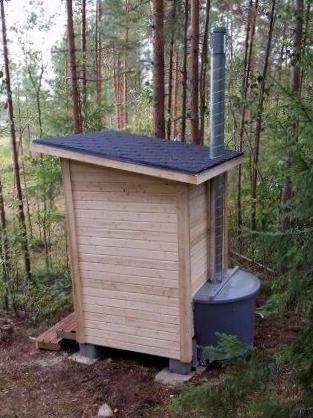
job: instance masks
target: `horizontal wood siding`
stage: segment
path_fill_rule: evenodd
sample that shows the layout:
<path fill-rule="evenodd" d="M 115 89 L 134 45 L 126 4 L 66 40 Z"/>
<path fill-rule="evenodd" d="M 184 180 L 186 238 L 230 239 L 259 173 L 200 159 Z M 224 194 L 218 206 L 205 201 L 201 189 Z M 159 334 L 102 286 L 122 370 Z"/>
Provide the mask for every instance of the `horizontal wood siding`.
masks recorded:
<path fill-rule="evenodd" d="M 208 226 L 208 203 L 207 186 L 206 183 L 199 186 L 190 186 L 190 242 L 191 264 L 191 282 L 192 294 L 194 294 L 205 282 L 208 278 L 208 233 L 209 235 Z"/>
<path fill-rule="evenodd" d="M 80 271 L 85 340 L 89 343 L 180 359 L 179 289 L 178 280 L 177 199 L 177 195 L 184 186 L 169 181 L 76 162 L 71 162 L 71 172 L 78 252 L 78 261 Z"/>

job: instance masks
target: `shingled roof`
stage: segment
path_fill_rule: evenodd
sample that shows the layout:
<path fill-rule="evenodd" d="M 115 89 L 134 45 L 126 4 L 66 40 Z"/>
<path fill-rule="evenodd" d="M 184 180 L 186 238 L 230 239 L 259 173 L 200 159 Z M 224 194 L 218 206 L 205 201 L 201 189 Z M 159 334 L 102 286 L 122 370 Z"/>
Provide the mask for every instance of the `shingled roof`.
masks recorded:
<path fill-rule="evenodd" d="M 162 169 L 194 176 L 234 159 L 240 158 L 241 153 L 231 150 L 226 150 L 221 158 L 211 159 L 209 153 L 209 148 L 206 146 L 201 146 L 147 136 L 130 134 L 131 133 L 116 131 L 100 131 L 102 132 L 87 133 L 42 139 L 38 139 L 33 142 L 32 151 L 38 151 L 38 145 L 40 145 L 40 152 L 44 152 L 62 157 L 67 158 L 66 151 L 71 151 L 72 159 L 80 160 L 79 155 L 99 157 L 103 159 L 122 162 L 140 166 L 152 167 Z M 73 159 L 73 151 L 77 157 Z M 52 150 L 54 148 L 54 152 L 48 152 Z"/>

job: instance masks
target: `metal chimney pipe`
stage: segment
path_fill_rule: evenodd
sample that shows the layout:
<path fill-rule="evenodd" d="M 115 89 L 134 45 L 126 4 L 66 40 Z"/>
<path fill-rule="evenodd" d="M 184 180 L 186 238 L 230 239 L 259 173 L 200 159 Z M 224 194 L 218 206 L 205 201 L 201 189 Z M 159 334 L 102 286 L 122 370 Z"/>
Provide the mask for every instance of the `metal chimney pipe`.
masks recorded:
<path fill-rule="evenodd" d="M 223 27 L 215 27 L 212 32 L 211 37 L 211 76 L 210 113 L 210 158 L 217 158 L 223 155 L 224 147 L 224 125 L 225 103 L 225 71 L 226 53 L 225 49 L 226 43 L 226 29 Z"/>
<path fill-rule="evenodd" d="M 215 27 L 212 32 L 211 37 L 211 65 L 210 120 L 210 158 L 214 159 L 222 156 L 224 151 L 225 88 L 226 38 L 226 29 L 223 27 Z M 211 198 L 213 213 L 212 231 L 213 239 L 213 258 L 211 261 L 213 264 L 213 281 L 217 283 L 223 281 L 223 272 L 224 214 L 224 178 L 222 174 L 212 179 L 211 186 Z"/>

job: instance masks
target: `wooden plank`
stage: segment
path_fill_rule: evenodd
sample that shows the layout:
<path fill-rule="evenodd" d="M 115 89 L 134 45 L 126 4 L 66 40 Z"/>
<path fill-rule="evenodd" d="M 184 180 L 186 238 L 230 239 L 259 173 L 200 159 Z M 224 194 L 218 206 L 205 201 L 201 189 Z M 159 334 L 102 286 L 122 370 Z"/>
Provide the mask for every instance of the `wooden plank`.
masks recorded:
<path fill-rule="evenodd" d="M 117 306 L 95 305 L 91 305 L 84 303 L 84 311 L 85 315 L 90 314 L 94 314 L 101 315 L 103 321 L 104 316 L 109 316 L 111 315 L 121 317 L 128 320 L 132 319 L 136 320 L 143 320 L 157 322 L 164 324 L 172 324 L 178 326 L 179 322 L 179 319 L 176 313 L 172 314 L 165 313 L 159 309 L 159 310 L 154 312 L 143 309 L 138 309 L 138 305 L 136 308 L 130 308 Z"/>
<path fill-rule="evenodd" d="M 94 201 L 78 200 L 74 200 L 74 204 L 75 208 L 85 210 L 95 210 L 114 211 L 130 213 L 130 212 L 151 213 L 172 214 L 176 214 L 176 208 L 175 204 L 162 203 L 158 204 L 145 202 L 143 203 L 135 201 L 127 202 L 126 203 L 117 201 L 113 202 L 103 201 Z"/>
<path fill-rule="evenodd" d="M 129 236 L 135 236 L 137 235 L 128 234 L 124 234 L 118 231 L 120 234 L 107 234 L 110 236 L 100 236 L 100 234 L 95 236 L 91 233 L 86 231 L 86 235 L 82 233 L 79 228 L 77 235 L 79 244 L 86 245 L 92 245 L 105 247 L 120 248 L 147 249 L 145 250 L 159 250 L 161 246 L 163 251 L 177 254 L 178 249 L 177 242 L 177 237 L 174 241 L 174 235 L 171 235 L 172 242 L 163 241 L 163 236 L 167 238 L 169 236 L 167 235 L 158 234 L 155 236 L 159 239 L 157 241 L 149 239 L 149 234 L 144 233 L 136 234 L 144 239 L 139 239 L 133 238 L 129 239 L 124 239 L 125 235 L 127 236 L 125 238 L 129 238 Z"/>
<path fill-rule="evenodd" d="M 139 223 L 144 222 L 171 223 L 176 223 L 176 214 L 160 213 L 139 212 L 141 213 L 131 212 L 115 211 L 97 210 L 87 209 L 89 210 L 79 209 L 75 209 L 75 214 L 77 219 L 81 218 L 95 221 L 103 219 L 115 221 L 131 221 Z"/>
<path fill-rule="evenodd" d="M 215 239 L 214 235 L 215 225 L 215 219 L 214 212 L 215 214 L 214 206 L 215 198 L 214 194 L 215 192 L 212 186 L 212 181 L 211 181 L 207 183 L 208 185 L 208 219 L 210 232 L 208 238 L 208 272 L 209 278 L 213 278 L 214 271 L 215 267 Z"/>
<path fill-rule="evenodd" d="M 138 335 L 125 334 L 119 331 L 119 327 L 116 327 L 115 330 L 104 330 L 100 329 L 86 328 L 86 336 L 97 337 L 97 338 L 102 337 L 104 342 L 111 339 L 122 343 L 125 342 L 132 342 L 135 344 L 145 345 L 146 347 L 150 347 L 167 349 L 168 347 L 172 350 L 179 350 L 179 342 L 166 340 L 158 338 L 146 337 Z"/>
<path fill-rule="evenodd" d="M 61 159 L 61 165 L 65 202 L 66 216 L 69 244 L 69 248 L 72 280 L 73 300 L 77 323 L 77 341 L 81 343 L 85 343 L 84 334 L 84 328 L 81 293 L 81 283 L 79 267 L 79 261 L 78 246 L 76 234 L 75 214 L 73 204 L 70 162 L 69 160 Z"/>
<path fill-rule="evenodd" d="M 90 296 L 95 297 L 99 299 L 115 299 L 121 301 L 131 301 L 149 303 L 159 305 L 160 307 L 167 306 L 175 307 L 177 304 L 177 298 L 173 296 L 169 296 L 163 295 L 163 296 L 148 294 L 131 292 L 123 291 L 118 291 L 95 288 L 88 287 L 88 283 L 84 282 L 82 284 L 82 294 L 85 296 Z"/>
<path fill-rule="evenodd" d="M 192 304 L 191 295 L 191 276 L 190 253 L 190 220 L 189 205 L 190 201 L 189 196 L 189 187 L 183 192 L 178 194 L 177 199 L 178 234 L 179 286 L 179 307 L 180 329 L 180 361 L 190 363 L 193 355 L 192 350 L 193 326 Z"/>
<path fill-rule="evenodd" d="M 113 192 L 109 191 L 104 192 L 98 191 L 77 191 L 77 190 L 73 192 L 74 200 L 87 201 L 96 201 L 119 202 L 132 202 L 134 199 L 133 193 L 129 193 L 128 191 L 117 191 Z M 138 202 L 145 203 L 161 204 L 166 203 L 174 203 L 175 205 L 176 199 L 174 193 L 163 194 L 159 193 L 147 194 L 149 193 L 142 193 L 136 192 L 136 199 Z"/>
<path fill-rule="evenodd" d="M 193 213 L 190 213 L 190 240 L 191 268 L 191 290 L 193 295 L 208 278 L 208 238 L 209 232 L 208 228 L 207 187 L 206 183 L 200 186 L 191 186 L 190 205 L 190 210 Z"/>
<path fill-rule="evenodd" d="M 213 178 L 230 170 L 243 163 L 244 159 L 244 156 L 242 155 L 217 166 L 206 170 L 197 175 L 196 183 L 192 183 L 198 185 L 203 183 Z"/>
<path fill-rule="evenodd" d="M 111 183 L 101 182 L 88 182 L 84 183 L 73 181 L 73 188 L 74 192 L 100 192 L 121 193 L 130 194 L 130 193 L 154 195 L 157 194 L 167 195 L 171 196 L 175 195 L 177 191 L 181 191 L 183 187 L 180 183 L 168 184 L 167 183 L 163 184 L 150 185 L 144 184 Z"/>
<path fill-rule="evenodd" d="M 61 347 L 61 340 L 66 338 L 67 333 L 71 339 L 75 338 L 76 324 L 76 320 L 75 315 L 76 314 L 72 313 L 67 316 L 51 327 L 43 333 L 38 336 L 35 340 L 37 350 L 38 349 L 42 349 L 54 351 L 60 351 Z"/>
<path fill-rule="evenodd" d="M 171 333 L 175 334 L 177 337 L 179 334 L 179 324 L 174 324 L 168 323 L 166 319 L 161 322 L 155 321 L 150 320 L 143 316 L 141 318 L 129 316 L 121 315 L 115 315 L 111 314 L 105 315 L 105 317 L 101 314 L 89 312 L 85 312 L 85 320 L 88 321 L 98 323 L 113 324 L 113 326 L 122 325 L 128 325 L 147 329 L 152 330 L 162 330 Z M 137 315 L 138 317 L 138 310 Z"/>
<path fill-rule="evenodd" d="M 178 298 L 178 292 L 177 288 L 164 287 L 158 286 L 148 285 L 149 281 L 147 280 L 145 281 L 145 285 L 139 284 L 133 284 L 125 283 L 120 278 L 120 282 L 109 281 L 107 277 L 103 280 L 86 279 L 82 273 L 82 282 L 84 287 L 95 289 L 116 291 L 120 292 L 139 293 L 150 295 L 162 296 Z"/>
<path fill-rule="evenodd" d="M 108 306 L 120 308 L 122 307 L 126 309 L 133 309 L 137 310 L 157 313 L 162 309 L 162 313 L 175 316 L 179 314 L 178 306 L 168 306 L 165 304 L 161 306 L 157 303 L 137 301 L 132 300 L 116 299 L 110 297 L 104 298 L 106 297 L 92 296 L 84 295 L 83 300 L 84 300 L 84 304 L 88 306 L 88 304 L 92 305 L 103 306 Z"/>
<path fill-rule="evenodd" d="M 77 219 L 77 224 L 78 228 L 85 227 L 89 227 L 93 228 L 96 226 L 100 229 L 104 228 L 106 229 L 110 229 L 113 231 L 133 231 L 138 232 L 142 231 L 147 232 L 162 232 L 177 233 L 177 223 L 165 223 L 147 222 L 125 221 L 110 221 L 103 219 L 97 219 L 96 224 L 94 220 L 85 218 Z"/>
<path fill-rule="evenodd" d="M 114 283 L 128 285 L 146 285 L 150 286 L 154 288 L 158 287 L 165 288 L 178 289 L 178 283 L 177 279 L 165 279 L 150 277 L 129 275 L 120 273 L 114 273 L 91 271 L 81 269 L 81 276 L 83 280 L 89 283 L 92 288 L 93 282 L 95 287 L 101 287 L 103 283 L 107 282 L 107 281 L 113 285 Z"/>
<path fill-rule="evenodd" d="M 194 184 L 200 184 L 229 170 L 235 167 L 243 162 L 243 156 L 238 157 L 212 168 L 206 170 L 197 175 L 191 175 L 172 170 L 168 170 L 146 165 L 135 164 L 108 159 L 103 157 L 99 157 L 54 147 L 35 143 L 33 142 L 30 147 L 31 151 L 34 152 L 55 156 L 70 160 L 78 161 L 104 167 L 108 167 L 129 172 L 143 174 L 149 176 L 185 183 Z"/>
<path fill-rule="evenodd" d="M 79 253 L 79 261 L 84 262 L 97 263 L 102 265 L 107 264 L 119 266 L 133 267 L 137 268 L 158 269 L 170 271 L 177 271 L 178 265 L 177 261 L 169 261 L 155 260 L 151 259 L 149 260 L 141 258 L 114 256 L 109 256 L 101 255 L 86 253 Z"/>
<path fill-rule="evenodd" d="M 91 336 L 87 336 L 87 342 L 93 344 L 114 348 L 126 350 L 133 351 L 146 354 L 154 355 L 164 357 L 168 357 L 174 359 L 179 359 L 180 354 L 179 353 L 179 349 L 176 349 L 170 345 L 166 348 L 158 347 L 151 347 L 144 345 L 137 343 L 139 342 L 123 341 L 117 341 L 112 338 L 105 337 Z"/>
<path fill-rule="evenodd" d="M 228 172 L 224 173 L 224 219 L 223 217 L 224 223 L 224 232 L 223 230 L 224 238 L 223 259 L 223 269 L 227 269 L 229 265 L 229 244 L 228 240 L 229 236 L 229 227 L 228 223 L 229 219 L 228 215 Z"/>
<path fill-rule="evenodd" d="M 83 226 L 77 225 L 77 235 L 79 240 L 83 238 L 86 241 L 91 240 L 95 242 L 99 239 L 102 241 L 108 238 L 119 240 L 126 246 L 130 243 L 132 243 L 140 248 L 141 243 L 145 243 L 149 248 L 156 246 L 159 248 L 161 242 L 165 250 L 174 248 L 177 252 L 177 234 L 170 232 L 157 232 L 143 231 L 121 230 L 112 230 L 98 227 L 94 225 L 92 226 L 85 226 L 83 223 Z"/>
<path fill-rule="evenodd" d="M 98 272 L 120 274 L 129 275 L 137 277 L 149 277 L 165 279 L 176 280 L 178 279 L 178 270 L 168 270 L 157 268 L 147 268 L 119 265 L 106 263 L 108 264 L 89 262 L 85 261 L 81 261 L 79 264 L 82 270 L 85 270 Z"/>
<path fill-rule="evenodd" d="M 106 322 L 91 320 L 85 320 L 85 324 L 88 334 L 88 330 L 100 331 L 99 336 L 101 332 L 116 332 L 123 335 L 127 339 L 131 340 L 134 339 L 138 339 L 135 337 L 142 337 L 151 339 L 153 341 L 152 345 L 155 346 L 154 342 L 156 338 L 157 339 L 164 341 L 177 343 L 179 339 L 179 334 L 162 330 L 162 324 L 159 324 L 159 328 L 155 329 L 151 329 L 147 328 L 145 323 L 143 326 L 139 326 L 135 323 L 132 327 L 130 324 L 113 323 L 108 321 Z"/>
<path fill-rule="evenodd" d="M 86 244 L 79 244 L 79 250 L 81 254 L 88 254 L 93 253 L 94 255 L 109 256 L 113 256 L 131 258 L 137 258 L 146 260 L 177 261 L 177 253 L 169 251 L 162 251 L 154 250 L 150 249 L 146 250 L 142 248 L 133 248 L 129 247 L 125 248 L 116 246 L 109 246 Z"/>

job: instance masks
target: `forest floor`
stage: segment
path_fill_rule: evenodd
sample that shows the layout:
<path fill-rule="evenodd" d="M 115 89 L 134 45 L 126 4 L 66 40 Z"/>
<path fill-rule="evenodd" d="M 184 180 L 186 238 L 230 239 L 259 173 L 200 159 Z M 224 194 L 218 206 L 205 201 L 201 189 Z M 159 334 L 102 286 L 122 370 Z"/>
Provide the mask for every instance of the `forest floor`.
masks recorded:
<path fill-rule="evenodd" d="M 179 392 L 179 388 L 175 389 L 158 384 L 154 380 L 156 373 L 166 365 L 165 360 L 154 357 L 113 350 L 108 353 L 109 357 L 104 358 L 92 366 L 86 366 L 75 363 L 68 359 L 70 352 L 66 351 L 58 352 L 41 351 L 37 350 L 31 336 L 36 336 L 43 330 L 27 327 L 24 321 L 13 319 L 15 327 L 13 333 L 0 343 L 0 417 L 59 418 L 96 417 L 99 406 L 106 401 L 115 412 L 114 416 L 119 418 L 162 417 L 178 416 L 167 412 L 158 412 L 157 406 L 165 404 Z M 290 344 L 294 340 L 302 326 L 302 321 L 298 317 L 271 318 L 257 318 L 257 327 L 256 346 L 258 349 L 279 347 Z M 212 376 L 216 376 L 216 370 L 211 370 L 195 378 L 195 384 L 205 381 Z"/>

